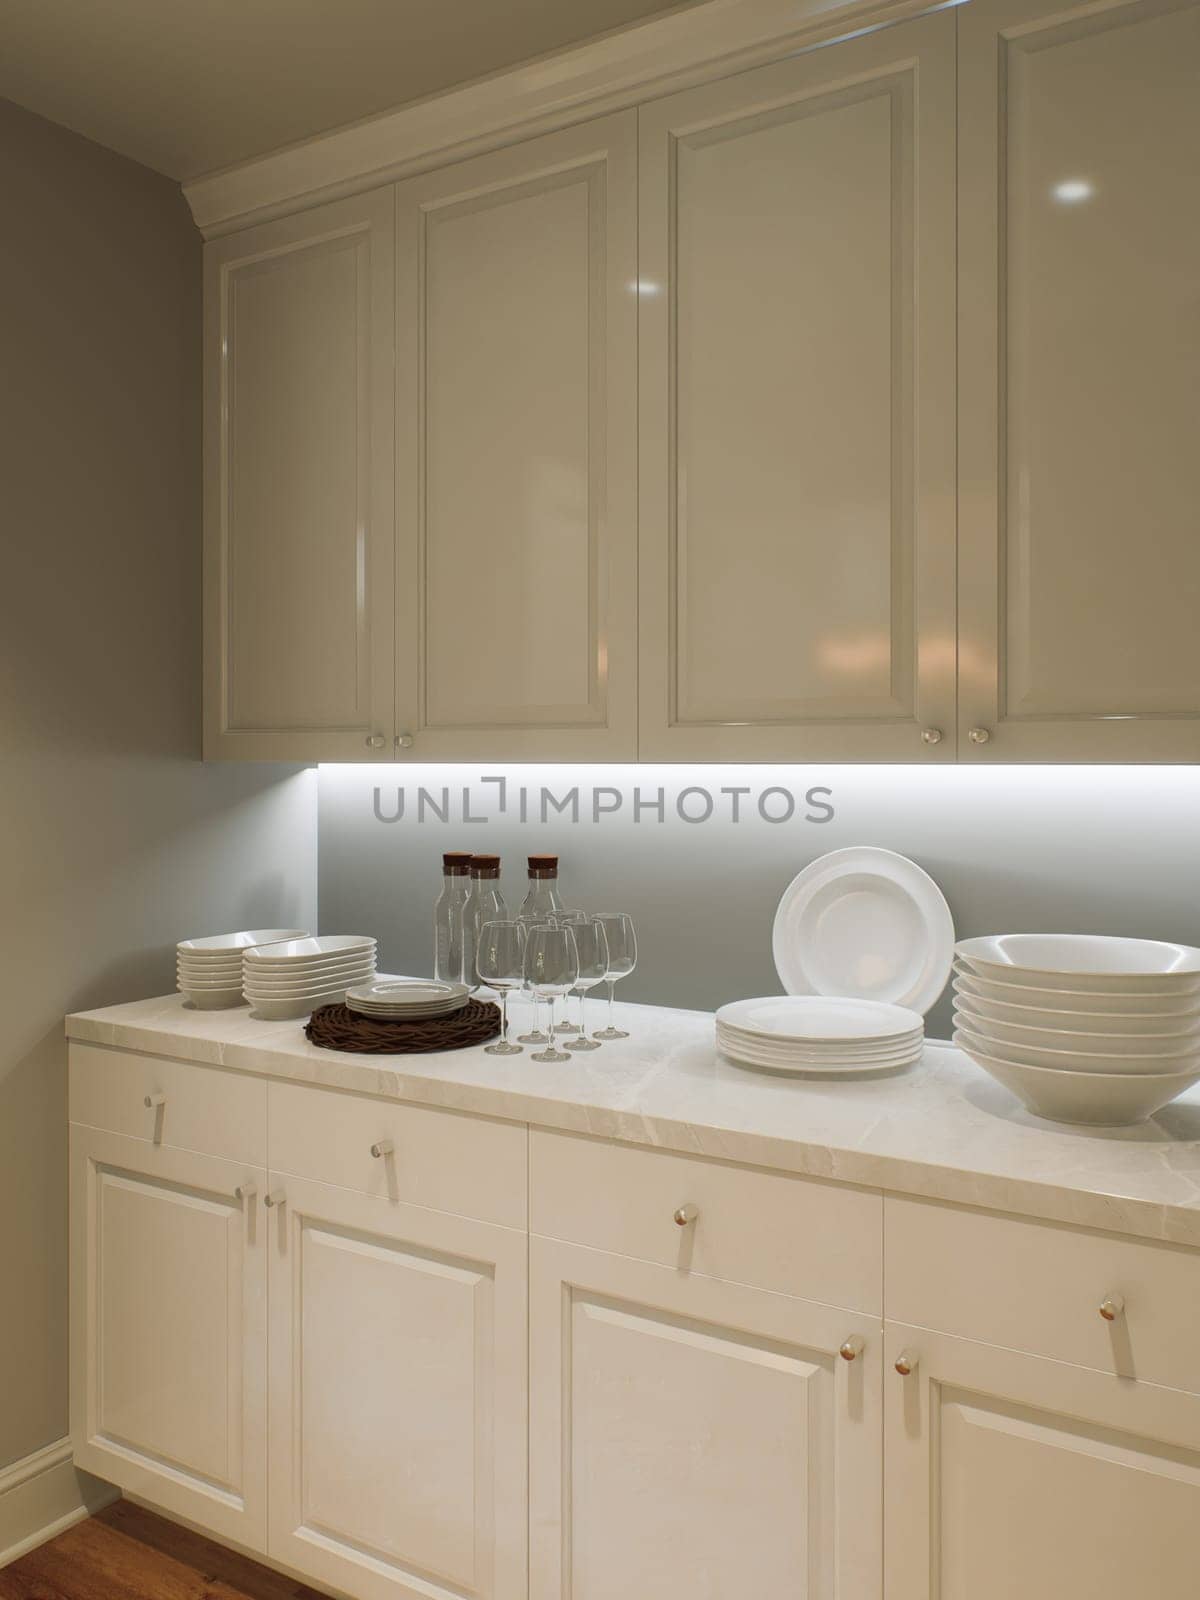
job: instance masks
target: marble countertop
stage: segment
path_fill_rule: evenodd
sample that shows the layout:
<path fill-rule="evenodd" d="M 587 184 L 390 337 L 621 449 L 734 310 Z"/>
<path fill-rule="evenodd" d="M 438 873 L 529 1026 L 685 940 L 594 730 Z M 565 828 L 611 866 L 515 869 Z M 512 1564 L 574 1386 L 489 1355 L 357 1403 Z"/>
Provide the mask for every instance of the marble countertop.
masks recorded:
<path fill-rule="evenodd" d="M 355 1056 L 313 1047 L 299 1023 L 258 1021 L 249 1010 L 192 1010 L 179 994 L 70 1015 L 65 1029 L 75 1040 L 630 1142 L 1200 1247 L 1200 1085 L 1140 1127 L 1115 1130 L 1076 1129 L 1039 1120 L 952 1045 L 929 1042 L 920 1063 L 898 1076 L 858 1081 L 796 1080 L 761 1074 L 729 1064 L 715 1050 L 711 1013 L 618 1004 L 618 1022 L 631 1037 L 560 1065 L 486 1055 L 482 1047 L 422 1056 Z"/>

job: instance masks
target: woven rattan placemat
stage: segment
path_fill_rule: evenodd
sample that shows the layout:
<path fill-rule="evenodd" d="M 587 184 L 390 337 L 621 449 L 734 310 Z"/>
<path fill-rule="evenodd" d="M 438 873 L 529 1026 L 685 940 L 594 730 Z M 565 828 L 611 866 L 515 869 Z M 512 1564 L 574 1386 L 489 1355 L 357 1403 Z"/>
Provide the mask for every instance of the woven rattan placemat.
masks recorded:
<path fill-rule="evenodd" d="M 326 1005 L 314 1011 L 304 1031 L 310 1042 L 321 1047 L 351 1053 L 426 1053 L 456 1049 L 490 1040 L 500 1033 L 500 1010 L 494 1003 L 470 999 L 463 1007 L 445 1017 L 405 1021 L 371 1019 L 353 1011 L 343 1004 Z"/>

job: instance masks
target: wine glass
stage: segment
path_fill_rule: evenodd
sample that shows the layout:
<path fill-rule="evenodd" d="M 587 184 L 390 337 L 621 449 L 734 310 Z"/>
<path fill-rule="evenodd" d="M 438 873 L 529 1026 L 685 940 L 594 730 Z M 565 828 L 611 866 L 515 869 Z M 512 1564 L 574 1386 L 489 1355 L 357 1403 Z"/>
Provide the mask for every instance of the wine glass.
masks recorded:
<path fill-rule="evenodd" d="M 579 1028 L 578 1036 L 568 1041 L 566 1048 L 571 1051 L 588 1051 L 600 1048 L 599 1040 L 587 1037 L 585 1008 L 587 992 L 607 978 L 609 963 L 609 949 L 604 925 L 596 918 L 586 918 L 573 926 L 579 961 L 579 969 L 575 988 L 580 997 Z"/>
<path fill-rule="evenodd" d="M 532 1059 L 541 1062 L 564 1062 L 570 1059 L 567 1053 L 556 1048 L 553 1038 L 555 1002 L 560 995 L 566 995 L 574 987 L 578 977 L 579 961 L 574 932 L 571 927 L 534 926 L 528 931 L 525 948 L 524 975 L 533 993 L 547 1002 L 549 1014 L 549 1036 L 545 1049 L 534 1054 Z"/>
<path fill-rule="evenodd" d="M 520 1043 L 524 1044 L 541 1045 L 548 1043 L 548 1037 L 538 1026 L 538 999 L 527 980 L 523 987 L 529 991 L 533 1012 L 532 1026 L 527 1032 L 517 1036 Z M 531 914 L 519 913 L 517 919 L 525 930 L 526 936 L 534 927 L 550 925 L 547 915 L 541 912 Z"/>
<path fill-rule="evenodd" d="M 480 926 L 475 955 L 477 974 L 482 982 L 498 992 L 501 1000 L 502 1018 L 501 1041 L 485 1046 L 485 1053 L 503 1055 L 523 1053 L 522 1045 L 510 1041 L 507 1014 L 508 993 L 514 988 L 520 987 L 524 980 L 524 951 L 526 940 L 526 929 L 517 921 L 489 921 Z"/>
<path fill-rule="evenodd" d="M 615 1028 L 613 1020 L 613 993 L 615 982 L 632 972 L 636 965 L 637 953 L 635 932 L 631 918 L 625 913 L 597 913 L 595 920 L 604 926 L 609 954 L 608 966 L 605 976 L 608 983 L 608 1025 L 593 1036 L 599 1041 L 628 1038 L 628 1032 Z"/>
<path fill-rule="evenodd" d="M 555 914 L 551 920 L 554 926 L 571 926 L 575 928 L 588 921 L 587 913 L 580 910 L 568 910 Z M 570 1019 L 567 1013 L 556 1026 L 555 1033 L 578 1033 L 580 1025 Z M 577 989 L 573 992 L 580 992 L 582 1006 L 582 992 Z M 564 1005 L 564 1013 L 569 1009 Z"/>

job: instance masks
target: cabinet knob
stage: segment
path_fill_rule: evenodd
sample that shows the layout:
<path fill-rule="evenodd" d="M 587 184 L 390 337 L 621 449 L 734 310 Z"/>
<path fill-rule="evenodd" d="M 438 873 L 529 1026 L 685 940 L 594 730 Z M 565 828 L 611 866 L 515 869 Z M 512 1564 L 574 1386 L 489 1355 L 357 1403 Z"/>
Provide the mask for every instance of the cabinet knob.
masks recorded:
<path fill-rule="evenodd" d="M 696 1221 L 698 1214 L 698 1209 L 694 1204 L 688 1203 L 675 1210 L 674 1215 L 674 1221 L 681 1229 Z"/>
<path fill-rule="evenodd" d="M 372 1157 L 379 1159 L 389 1156 L 394 1153 L 394 1145 L 392 1139 L 384 1139 L 371 1145 L 370 1152 Z"/>
<path fill-rule="evenodd" d="M 943 737 L 942 729 L 934 727 L 925 727 L 921 733 L 921 738 L 924 743 L 931 746 L 940 743 Z"/>
<path fill-rule="evenodd" d="M 366 746 L 372 749 L 380 749 L 384 747 L 386 741 L 383 735 L 379 733 L 372 733 L 366 737 Z"/>
<path fill-rule="evenodd" d="M 166 1095 L 160 1091 L 144 1096 L 144 1106 L 148 1109 L 156 1110 L 165 1106 Z"/>
<path fill-rule="evenodd" d="M 856 1335 L 852 1335 L 845 1340 L 840 1347 L 839 1353 L 843 1360 L 850 1362 L 863 1352 L 864 1342 L 862 1338 Z"/>
<path fill-rule="evenodd" d="M 976 745 L 982 745 L 990 741 L 991 734 L 990 730 L 984 727 L 974 727 L 969 730 L 968 735 L 970 742 Z"/>
<path fill-rule="evenodd" d="M 919 1364 L 918 1354 L 904 1349 L 900 1354 L 895 1363 L 895 1371 L 905 1378 L 915 1372 Z"/>
<path fill-rule="evenodd" d="M 247 1202 L 251 1200 L 256 1196 L 258 1192 L 256 1184 L 252 1183 L 248 1183 L 237 1186 L 235 1190 L 235 1196 L 239 1201 Z"/>
<path fill-rule="evenodd" d="M 267 1194 L 264 1199 L 264 1205 L 268 1208 L 274 1208 L 284 1206 L 286 1202 L 286 1195 L 284 1190 L 276 1190 Z"/>
<path fill-rule="evenodd" d="M 413 743 L 413 736 L 408 733 L 402 733 L 397 735 L 394 742 L 397 748 L 406 749 L 412 747 Z"/>
<path fill-rule="evenodd" d="M 1119 1293 L 1114 1293 L 1107 1296 L 1101 1303 L 1098 1309 L 1100 1317 L 1110 1323 L 1114 1322 L 1125 1313 L 1125 1297 Z"/>

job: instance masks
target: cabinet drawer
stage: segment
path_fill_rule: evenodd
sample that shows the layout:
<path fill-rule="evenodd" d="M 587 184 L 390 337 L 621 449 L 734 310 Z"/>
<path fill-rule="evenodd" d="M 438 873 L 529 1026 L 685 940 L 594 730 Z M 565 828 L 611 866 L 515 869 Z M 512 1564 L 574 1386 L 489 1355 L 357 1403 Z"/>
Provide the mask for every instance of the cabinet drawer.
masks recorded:
<path fill-rule="evenodd" d="M 69 1115 L 72 1122 L 141 1139 L 166 1146 L 219 1156 L 237 1162 L 265 1166 L 267 1151 L 267 1086 L 265 1080 L 193 1063 L 129 1053 L 73 1042 L 69 1052 Z M 146 1099 L 162 1095 L 162 1104 L 146 1106 Z"/>
<path fill-rule="evenodd" d="M 372 1195 L 522 1229 L 527 1225 L 527 1135 L 526 1126 L 275 1081 L 269 1087 L 271 1171 L 315 1179 Z M 371 1148 L 390 1143 L 391 1148 L 375 1156 Z"/>
<path fill-rule="evenodd" d="M 882 1301 L 882 1198 L 873 1192 L 656 1151 L 644 1151 L 573 1136 L 534 1131 L 531 1137 L 531 1230 L 537 1234 L 808 1299 L 879 1315 Z M 695 1218 L 681 1226 L 675 1219 L 680 1208 L 694 1208 Z"/>
<path fill-rule="evenodd" d="M 885 1203 L 886 1269 L 885 1315 L 890 1319 L 1200 1394 L 1200 1343 L 1195 1334 L 1200 1305 L 1200 1252 L 890 1196 Z M 1100 1315 L 1101 1303 L 1119 1296 L 1125 1306 L 1111 1322 Z"/>

